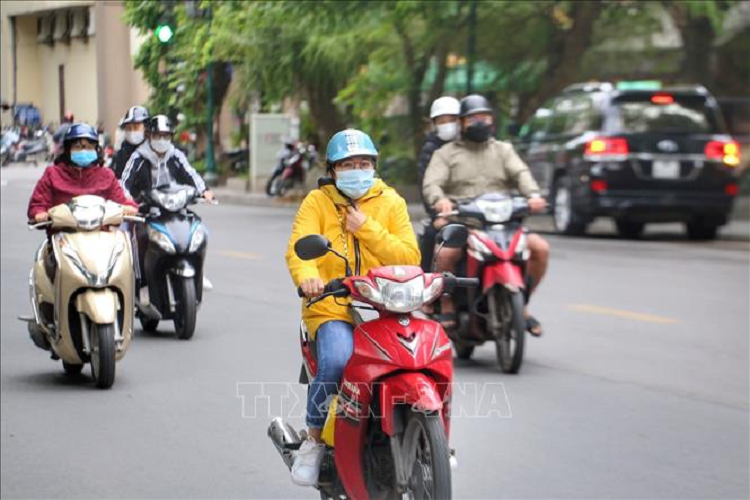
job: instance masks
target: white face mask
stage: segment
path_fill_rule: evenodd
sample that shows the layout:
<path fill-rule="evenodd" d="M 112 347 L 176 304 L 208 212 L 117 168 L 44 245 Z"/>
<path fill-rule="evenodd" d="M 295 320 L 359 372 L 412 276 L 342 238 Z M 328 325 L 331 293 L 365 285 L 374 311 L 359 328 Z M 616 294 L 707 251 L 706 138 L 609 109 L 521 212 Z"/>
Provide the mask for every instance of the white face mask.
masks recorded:
<path fill-rule="evenodd" d="M 160 139 L 156 140 L 152 139 L 150 143 L 151 148 L 156 152 L 162 154 L 167 152 L 170 146 L 171 141 L 167 139 Z"/>
<path fill-rule="evenodd" d="M 144 139 L 144 131 L 125 131 L 125 140 L 129 143 L 134 145 L 138 145 L 142 143 Z"/>
<path fill-rule="evenodd" d="M 459 130 L 459 124 L 456 122 L 450 122 L 452 123 L 447 123 L 436 125 L 436 132 L 438 137 L 442 140 L 447 142 L 453 140 L 457 137 Z"/>

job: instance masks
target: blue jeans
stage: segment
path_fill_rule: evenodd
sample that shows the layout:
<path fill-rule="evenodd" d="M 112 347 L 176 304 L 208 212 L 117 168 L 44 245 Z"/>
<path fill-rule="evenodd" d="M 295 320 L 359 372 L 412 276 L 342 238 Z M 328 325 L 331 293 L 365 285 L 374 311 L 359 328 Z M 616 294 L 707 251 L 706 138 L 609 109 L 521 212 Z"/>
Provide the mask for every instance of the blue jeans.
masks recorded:
<path fill-rule="evenodd" d="M 318 328 L 316 341 L 318 366 L 316 375 L 309 387 L 307 405 L 307 424 L 309 428 L 320 429 L 324 426 L 330 401 L 338 391 L 338 385 L 342 377 L 344 369 L 353 352 L 353 326 L 343 321 L 328 321 Z"/>

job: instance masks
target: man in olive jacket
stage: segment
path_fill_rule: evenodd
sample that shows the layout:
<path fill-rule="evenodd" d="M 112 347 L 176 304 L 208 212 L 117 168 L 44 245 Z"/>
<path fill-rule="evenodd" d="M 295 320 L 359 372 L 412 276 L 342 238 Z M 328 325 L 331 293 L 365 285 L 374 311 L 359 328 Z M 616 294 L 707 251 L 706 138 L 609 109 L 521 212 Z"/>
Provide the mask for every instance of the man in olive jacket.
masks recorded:
<path fill-rule="evenodd" d="M 488 101 L 480 95 L 471 95 L 462 99 L 460 112 L 461 138 L 444 146 L 435 152 L 426 171 L 423 184 L 423 195 L 425 202 L 432 206 L 437 214 L 453 211 L 453 200 L 476 197 L 489 192 L 507 192 L 516 189 L 528 199 L 530 212 L 540 212 L 546 208 L 546 201 L 541 197 L 539 187 L 526 164 L 519 158 L 511 144 L 495 140 L 492 136 L 494 120 L 493 111 Z M 527 243 L 531 254 L 527 268 L 531 281 L 532 292 L 538 286 L 546 271 L 549 253 L 549 244 L 538 235 L 529 233 Z M 463 250 L 443 248 L 438 259 L 438 266 L 441 271 L 454 272 Z M 441 305 L 442 314 L 441 321 L 446 328 L 455 328 L 455 307 L 450 297 L 444 296 Z M 526 311 L 527 330 L 537 337 L 542 333 L 541 324 Z M 439 228 L 447 223 L 445 218 L 436 218 L 435 227 Z"/>

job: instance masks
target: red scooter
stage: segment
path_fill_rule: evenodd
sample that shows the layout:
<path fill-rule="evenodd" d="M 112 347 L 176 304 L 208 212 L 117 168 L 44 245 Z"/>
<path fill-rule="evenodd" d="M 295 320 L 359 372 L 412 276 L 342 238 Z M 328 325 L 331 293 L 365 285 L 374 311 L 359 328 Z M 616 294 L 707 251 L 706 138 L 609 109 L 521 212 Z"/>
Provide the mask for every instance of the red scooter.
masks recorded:
<path fill-rule="evenodd" d="M 466 276 L 479 278 L 481 285 L 477 289 L 458 294 L 456 298 L 458 309 L 458 327 L 450 334 L 459 358 L 464 359 L 470 358 L 475 347 L 487 341 L 495 341 L 497 358 L 504 373 L 517 373 L 522 365 L 525 341 L 525 329 L 524 309 L 530 287 L 526 270 L 529 253 L 526 242 L 528 231 L 523 225 L 523 219 L 529 212 L 527 199 L 520 197 L 512 197 L 498 193 L 491 193 L 469 200 L 458 202 L 456 210 L 448 214 L 439 214 L 469 227 L 468 245 L 465 259 L 461 264 Z"/>
<path fill-rule="evenodd" d="M 380 318 L 363 322 L 356 311 L 352 309 L 355 322 L 353 355 L 345 368 L 338 395 L 332 401 L 322 437 L 327 446 L 317 486 L 322 498 L 350 498 L 360 500 L 375 498 L 418 498 L 445 499 L 451 497 L 451 463 L 455 461 L 448 446 L 451 388 L 453 365 L 449 340 L 439 323 L 414 317 L 411 313 L 458 287 L 476 286 L 479 280 L 424 272 L 418 266 L 390 266 L 373 269 L 365 276 L 351 276 L 348 260 L 332 249 L 328 240 L 318 234 L 299 239 L 295 247 L 296 254 L 305 261 L 318 258 L 330 252 L 345 260 L 347 278 L 330 282 L 322 295 L 307 301 L 308 306 L 329 297 L 346 298 L 371 306 L 350 306 L 378 311 Z M 271 423 L 268 434 L 290 470 L 294 460 L 294 452 L 306 437 L 304 431 L 298 433 L 278 416 Z M 303 326 L 300 337 L 304 361 L 301 382 L 306 383 L 314 377 L 317 369 L 315 342 L 311 340 Z M 449 225 L 440 232 L 447 247 L 461 248 L 469 234 L 462 225 Z"/>

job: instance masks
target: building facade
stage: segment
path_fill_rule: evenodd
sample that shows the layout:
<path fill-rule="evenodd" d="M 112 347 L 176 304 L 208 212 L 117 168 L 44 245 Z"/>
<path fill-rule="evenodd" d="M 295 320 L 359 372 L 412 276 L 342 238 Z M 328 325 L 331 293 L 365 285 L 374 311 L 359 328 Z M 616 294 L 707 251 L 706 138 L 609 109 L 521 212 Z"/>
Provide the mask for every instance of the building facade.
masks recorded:
<path fill-rule="evenodd" d="M 0 3 L 0 21 L 2 29 L 0 53 L 0 99 L 7 104 L 33 104 L 40 110 L 43 123 L 59 123 L 64 113 L 70 110 L 78 121 L 84 121 L 93 125 L 100 124 L 112 135 L 128 107 L 146 102 L 149 91 L 139 71 L 134 68 L 133 59 L 140 45 L 140 37 L 123 21 L 124 5 L 119 1 L 17 1 L 5 0 Z M 2 125 L 12 124 L 11 111 L 3 111 Z"/>

